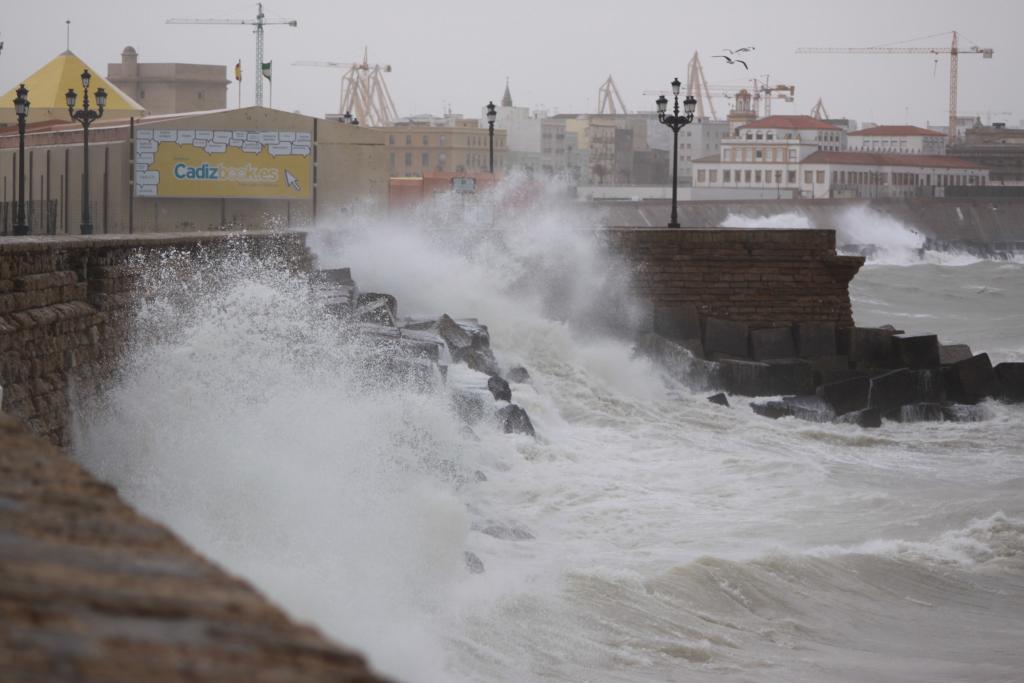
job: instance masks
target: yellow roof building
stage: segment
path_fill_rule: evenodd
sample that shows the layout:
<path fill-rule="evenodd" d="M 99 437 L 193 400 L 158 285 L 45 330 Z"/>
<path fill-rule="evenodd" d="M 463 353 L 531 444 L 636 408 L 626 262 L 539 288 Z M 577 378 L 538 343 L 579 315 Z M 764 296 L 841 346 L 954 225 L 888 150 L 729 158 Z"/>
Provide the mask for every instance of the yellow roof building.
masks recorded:
<path fill-rule="evenodd" d="M 82 91 L 81 74 L 87 67 L 92 75 L 90 86 L 90 107 L 95 108 L 95 91 L 102 87 L 107 93 L 107 105 L 104 111 L 104 118 L 125 118 L 144 115 L 144 108 L 86 64 L 71 51 L 64 51 L 23 81 L 29 91 L 28 98 L 31 104 L 27 121 L 33 123 L 54 120 L 69 121 L 65 93 L 70 87 L 78 93 L 77 108 L 82 106 Z M 19 84 L 15 85 L 0 97 L 0 124 L 8 124 L 17 122 L 13 101 Z"/>

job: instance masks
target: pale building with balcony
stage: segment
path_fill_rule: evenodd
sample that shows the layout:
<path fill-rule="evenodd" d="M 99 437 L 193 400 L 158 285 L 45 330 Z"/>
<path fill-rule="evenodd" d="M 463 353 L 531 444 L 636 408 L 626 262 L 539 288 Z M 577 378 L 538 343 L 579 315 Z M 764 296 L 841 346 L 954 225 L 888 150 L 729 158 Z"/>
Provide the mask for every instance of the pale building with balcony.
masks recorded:
<path fill-rule="evenodd" d="M 942 155 L 946 153 L 946 135 L 936 131 L 909 125 L 897 126 L 886 125 L 862 129 L 847 134 L 848 146 L 849 150 L 890 154 Z"/>

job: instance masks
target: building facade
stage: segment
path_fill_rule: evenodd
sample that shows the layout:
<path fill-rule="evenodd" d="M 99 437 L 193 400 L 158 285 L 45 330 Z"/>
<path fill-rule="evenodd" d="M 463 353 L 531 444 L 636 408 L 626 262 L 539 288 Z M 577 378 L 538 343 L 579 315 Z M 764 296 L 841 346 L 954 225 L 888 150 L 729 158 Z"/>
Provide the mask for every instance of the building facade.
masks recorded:
<path fill-rule="evenodd" d="M 990 168 L 990 185 L 1013 186 L 1019 187 L 1024 186 L 1024 127 L 1016 129 L 998 125 L 967 129 L 962 141 L 949 148 L 948 153 L 953 156 Z"/>
<path fill-rule="evenodd" d="M 390 177 L 406 177 L 421 176 L 426 172 L 476 173 L 489 171 L 490 140 L 488 129 L 480 127 L 478 119 L 460 119 L 451 121 L 455 126 L 425 125 L 421 123 L 400 124 L 392 127 L 370 129 L 383 134 L 388 156 L 387 168 Z M 497 173 L 507 168 L 507 133 L 496 127 L 494 133 L 494 169 Z"/>
<path fill-rule="evenodd" d="M 848 147 L 851 151 L 859 151 L 889 154 L 941 155 L 946 153 L 946 136 L 939 132 L 914 126 L 906 125 L 902 126 L 877 126 L 847 133 Z"/>
<path fill-rule="evenodd" d="M 152 114 L 171 114 L 225 109 L 227 105 L 227 67 L 223 65 L 172 63 L 140 63 L 137 52 L 131 45 L 123 49 L 121 63 L 109 63 L 107 69 L 107 78 Z"/>

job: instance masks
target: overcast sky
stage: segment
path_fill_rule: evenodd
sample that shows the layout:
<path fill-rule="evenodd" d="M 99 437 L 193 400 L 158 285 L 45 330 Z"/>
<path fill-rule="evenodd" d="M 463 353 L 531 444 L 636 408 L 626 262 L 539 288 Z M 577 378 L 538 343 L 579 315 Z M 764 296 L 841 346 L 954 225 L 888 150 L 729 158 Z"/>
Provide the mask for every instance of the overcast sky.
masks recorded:
<path fill-rule="evenodd" d="M 948 104 L 948 55 L 796 55 L 796 47 L 855 47 L 883 45 L 958 29 L 962 46 L 994 47 L 994 60 L 964 54 L 960 60 L 960 112 L 1019 124 L 1024 115 L 1021 69 L 1024 64 L 1024 0 L 734 0 L 730 2 L 684 2 L 680 0 L 521 0 L 501 2 L 453 0 L 362 2 L 271 0 L 264 5 L 267 16 L 297 18 L 299 27 L 273 26 L 266 28 L 266 58 L 274 61 L 274 107 L 317 115 L 338 110 L 340 71 L 292 66 L 294 60 L 358 61 L 367 45 L 371 61 L 394 66 L 388 80 L 399 114 L 440 113 L 449 104 L 455 112 L 474 117 L 489 99 L 499 100 L 508 76 L 515 104 L 563 112 L 596 111 L 598 85 L 611 73 L 629 109 L 651 109 L 653 97 L 642 96 L 643 90 L 662 89 L 676 75 L 685 80 L 685 67 L 694 50 L 700 51 L 710 83 L 737 84 L 756 75 L 769 74 L 772 82 L 796 85 L 796 102 L 775 104 L 775 113 L 808 113 L 820 96 L 831 115 L 881 123 L 944 123 Z M 103 74 L 127 44 L 137 48 L 141 61 L 234 64 L 241 57 L 244 71 L 243 103 L 252 104 L 255 41 L 250 26 L 166 26 L 167 17 L 254 18 L 257 3 L 222 0 L 6 1 L 0 32 L 0 85 L 5 91 L 65 48 L 65 19 L 71 19 L 71 49 Z M 755 45 L 748 72 L 711 56 L 742 45 Z M 949 46 L 949 34 L 907 43 L 916 46 Z M 230 106 L 238 100 L 234 82 L 227 97 Z"/>

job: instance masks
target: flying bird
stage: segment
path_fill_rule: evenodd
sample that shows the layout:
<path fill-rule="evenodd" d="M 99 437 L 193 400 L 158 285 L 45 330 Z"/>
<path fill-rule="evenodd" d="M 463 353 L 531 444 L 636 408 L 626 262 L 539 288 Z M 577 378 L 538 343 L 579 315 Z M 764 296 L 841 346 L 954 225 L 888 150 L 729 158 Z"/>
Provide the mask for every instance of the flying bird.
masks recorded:
<path fill-rule="evenodd" d="M 739 64 L 743 65 L 745 69 L 750 70 L 746 62 L 742 60 L 738 59 L 734 59 L 728 56 L 724 55 L 715 55 L 714 58 L 721 58 L 726 60 L 728 64 Z"/>
<path fill-rule="evenodd" d="M 722 50 L 732 55 L 745 52 L 754 51 L 756 48 L 753 46 L 747 46 L 734 50 L 726 48 Z"/>

